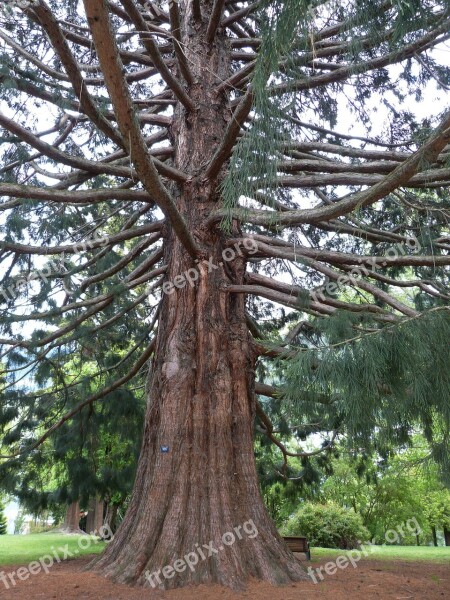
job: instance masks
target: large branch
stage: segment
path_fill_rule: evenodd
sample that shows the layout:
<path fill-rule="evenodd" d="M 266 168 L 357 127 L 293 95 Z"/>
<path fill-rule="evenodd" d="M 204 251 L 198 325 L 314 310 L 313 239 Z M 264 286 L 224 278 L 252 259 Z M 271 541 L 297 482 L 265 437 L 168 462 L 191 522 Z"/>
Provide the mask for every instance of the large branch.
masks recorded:
<path fill-rule="evenodd" d="M 237 209 L 227 210 L 222 209 L 211 216 L 210 223 L 216 222 L 231 213 L 233 217 L 249 223 L 268 226 L 291 226 L 301 224 L 316 224 L 321 221 L 332 219 L 348 214 L 357 208 L 373 204 L 401 186 L 406 185 L 411 178 L 425 165 L 432 164 L 450 141 L 450 111 L 447 111 L 439 126 L 422 146 L 407 159 L 400 164 L 390 173 L 377 183 L 365 190 L 350 194 L 343 199 L 330 205 L 296 211 L 288 211 L 281 213 L 275 213 L 271 211 L 261 211 Z"/>
<path fill-rule="evenodd" d="M 189 67 L 189 65 L 183 49 L 181 39 L 181 28 L 179 11 L 177 2 L 169 2 L 169 12 L 171 25 L 171 29 L 174 40 L 174 46 L 175 54 L 177 58 L 181 73 L 188 85 L 192 85 L 193 81 L 193 77 Z"/>
<path fill-rule="evenodd" d="M 123 146 L 122 139 L 117 131 L 106 118 L 102 115 L 88 91 L 76 61 L 72 54 L 65 37 L 59 26 L 57 21 L 50 7 L 42 0 L 36 0 L 30 8 L 23 9 L 26 14 L 30 15 L 32 19 L 37 19 L 44 29 L 48 36 L 56 53 L 62 62 L 73 87 L 76 96 L 84 112 L 100 130 L 119 146 Z"/>
<path fill-rule="evenodd" d="M 412 57 L 417 53 L 435 45 L 442 41 L 439 36 L 448 33 L 450 20 L 447 18 L 442 20 L 440 25 L 422 37 L 415 41 L 402 47 L 402 49 L 393 51 L 385 55 L 369 60 L 355 64 L 352 64 L 315 77 L 305 77 L 296 81 L 292 81 L 275 85 L 271 88 L 270 93 L 274 95 L 279 95 L 288 92 L 308 90 L 337 82 L 344 81 L 352 76 L 383 68 L 390 65 L 395 64 Z"/>
<path fill-rule="evenodd" d="M 53 188 L 7 183 L 0 183 L 0 196 L 19 198 L 34 199 L 67 204 L 91 204 L 110 201 L 110 200 L 131 201 L 137 201 L 154 204 L 153 198 L 144 190 L 133 190 L 117 188 L 104 188 L 96 190 L 66 191 Z"/>
<path fill-rule="evenodd" d="M 233 148 L 242 126 L 250 111 L 253 99 L 253 91 L 250 85 L 248 89 L 235 110 L 224 134 L 224 138 L 209 164 L 206 170 L 205 175 L 208 179 L 212 180 L 216 178 L 224 164 L 230 156 Z"/>
<path fill-rule="evenodd" d="M 406 316 L 417 316 L 419 313 L 390 295 L 386 291 L 382 290 L 360 278 L 357 280 L 344 277 L 344 285 L 349 285 L 363 289 L 371 293 L 374 298 L 385 303 Z M 386 316 L 386 311 L 377 305 L 368 303 L 358 304 L 337 300 L 319 293 L 311 294 L 315 299 L 311 304 L 312 309 L 316 307 L 316 302 L 320 302 L 336 308 L 340 308 L 354 312 L 365 312 L 382 315 Z M 248 283 L 258 285 L 300 298 L 306 292 L 302 288 L 279 281 L 254 273 L 249 273 L 246 279 Z M 318 269 L 331 279 L 336 281 L 340 280 L 341 274 L 330 268 L 323 269 L 320 265 Z M 317 263 L 314 262 L 309 264 L 317 267 Z M 388 321 L 391 319 L 391 315 L 389 315 Z"/>
<path fill-rule="evenodd" d="M 144 186 L 161 209 L 172 226 L 179 239 L 191 256 L 195 257 L 199 254 L 199 250 L 184 219 L 178 210 L 173 199 L 161 181 L 149 152 L 135 115 L 131 96 L 123 77 L 123 68 L 111 23 L 107 6 L 104 0 L 83 0 L 88 21 L 90 25 L 99 60 L 105 77 L 106 85 L 112 101 L 117 120 L 127 151 Z"/>
<path fill-rule="evenodd" d="M 73 244 L 61 246 L 35 246 L 4 241 L 0 241 L 0 249 L 10 251 L 21 254 L 30 254 L 47 256 L 57 254 L 74 254 L 108 245 L 115 244 L 157 231 L 161 228 L 161 221 L 138 227 L 99 239 L 98 238 L 81 240 L 80 242 Z"/>
<path fill-rule="evenodd" d="M 206 37 L 209 44 L 211 44 L 215 37 L 217 29 L 219 26 L 223 10 L 225 4 L 225 0 L 214 0 L 214 2 L 210 18 L 208 25 Z"/>
<path fill-rule="evenodd" d="M 194 111 L 196 107 L 194 103 L 180 84 L 172 74 L 164 61 L 154 40 L 148 35 L 149 31 L 146 21 L 133 0 L 120 0 L 134 24 L 140 35 L 142 43 L 149 54 L 154 64 L 162 78 L 180 101 L 188 111 Z M 88 14 L 87 6 L 89 3 L 85 0 L 86 14 Z M 91 28 L 94 36 L 94 31 L 91 24 Z M 94 37 L 94 41 L 97 47 L 98 39 L 96 43 Z M 118 48 L 116 45 L 116 51 L 118 54 Z M 94 8 L 91 14 L 95 13 Z"/>
<path fill-rule="evenodd" d="M 372 169 L 371 164 L 361 165 L 352 165 L 346 170 L 344 165 L 339 165 L 330 161 L 324 161 L 319 160 L 310 162 L 311 167 L 304 170 L 313 170 L 312 163 L 316 161 L 315 170 L 323 173 L 319 175 L 305 175 L 279 176 L 272 183 L 280 187 L 297 189 L 324 186 L 354 186 L 372 186 L 385 180 L 383 174 L 368 174 L 363 172 Z M 423 173 L 417 174 L 408 179 L 403 185 L 412 188 L 429 188 L 446 186 L 450 181 L 450 169 L 438 169 L 428 170 Z M 254 185 L 255 188 L 266 187 L 267 183 L 262 180 L 255 180 Z M 382 169 L 381 164 L 378 171 L 385 170 L 383 171 L 392 172 L 393 166 Z M 335 173 L 324 173 L 327 171 L 335 171 Z"/>
<path fill-rule="evenodd" d="M 362 266 L 360 267 L 379 268 L 389 266 L 413 266 L 417 267 L 422 266 L 443 266 L 450 265 L 450 255 L 412 255 L 402 254 L 396 251 L 394 255 L 382 256 L 384 255 L 360 255 L 349 253 L 310 248 L 298 245 L 292 245 L 288 248 L 280 248 L 264 243 L 258 242 L 258 252 L 263 256 L 268 256 L 300 261 L 304 258 L 309 258 L 317 261 L 329 263 L 335 265 Z"/>

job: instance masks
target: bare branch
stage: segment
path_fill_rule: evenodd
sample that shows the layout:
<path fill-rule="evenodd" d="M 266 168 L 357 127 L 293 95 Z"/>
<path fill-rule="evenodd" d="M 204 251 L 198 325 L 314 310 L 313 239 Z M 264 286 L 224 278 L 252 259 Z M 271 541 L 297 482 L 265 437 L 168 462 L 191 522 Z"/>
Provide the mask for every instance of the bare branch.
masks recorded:
<path fill-rule="evenodd" d="M 149 54 L 153 62 L 159 73 L 169 87 L 188 111 L 192 112 L 196 108 L 194 103 L 180 84 L 174 77 L 168 68 L 163 59 L 155 42 L 147 35 L 142 35 L 148 31 L 147 23 L 135 4 L 132 0 L 119 0 L 127 11 L 139 33 L 142 43 Z M 89 15 L 87 8 L 85 1 L 86 10 L 86 14 Z M 94 34 L 94 28 L 92 27 L 93 36 Z"/>
<path fill-rule="evenodd" d="M 38 20 L 46 32 L 52 44 L 55 51 L 61 60 L 74 89 L 75 94 L 79 101 L 84 112 L 100 130 L 118 145 L 122 147 L 123 143 L 120 135 L 107 119 L 102 115 L 88 91 L 80 71 L 66 40 L 50 7 L 42 0 L 37 0 L 30 8 L 23 8 L 25 13 Z"/>
<path fill-rule="evenodd" d="M 225 4 L 225 0 L 214 0 L 214 2 L 208 26 L 206 36 L 207 41 L 210 45 L 213 42 L 217 29 L 219 26 L 223 10 Z"/>
<path fill-rule="evenodd" d="M 178 237 L 191 256 L 195 257 L 199 254 L 199 250 L 185 221 L 179 212 L 173 199 L 160 180 L 153 161 L 149 153 L 134 113 L 131 96 L 123 78 L 123 70 L 109 16 L 104 0 L 84 0 L 84 4 L 100 63 L 105 74 L 106 84 L 113 103 L 119 127 L 122 133 L 125 145 L 142 183 L 160 207 L 173 227 Z"/>
<path fill-rule="evenodd" d="M 253 91 L 250 85 L 247 91 L 234 112 L 225 132 L 224 138 L 219 147 L 215 153 L 208 166 L 205 173 L 206 178 L 211 180 L 216 178 L 224 164 L 230 156 L 233 148 L 242 126 L 250 111 L 253 99 Z"/>
<path fill-rule="evenodd" d="M 162 222 L 157 220 L 157 222 L 132 229 L 123 231 L 117 234 L 108 236 L 103 238 L 86 239 L 74 244 L 69 245 L 48 247 L 42 246 L 35 246 L 3 241 L 0 241 L 0 249 L 5 250 L 9 250 L 21 254 L 47 255 L 62 254 L 72 254 L 105 246 L 105 244 L 111 245 L 157 231 L 161 228 Z"/>
<path fill-rule="evenodd" d="M 193 77 L 181 44 L 181 31 L 180 18 L 178 4 L 172 1 L 173 2 L 169 2 L 169 11 L 171 26 L 171 30 L 174 40 L 174 48 L 180 69 L 181 73 L 188 85 L 192 85 L 193 81 Z"/>

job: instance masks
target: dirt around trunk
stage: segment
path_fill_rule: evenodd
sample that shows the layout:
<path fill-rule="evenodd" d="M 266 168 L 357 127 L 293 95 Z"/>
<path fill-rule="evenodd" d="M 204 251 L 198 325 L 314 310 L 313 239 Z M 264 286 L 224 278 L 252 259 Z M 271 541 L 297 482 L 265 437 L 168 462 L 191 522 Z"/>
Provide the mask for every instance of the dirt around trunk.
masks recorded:
<path fill-rule="evenodd" d="M 78 559 L 53 566 L 48 575 L 42 574 L 34 576 L 7 589 L 0 580 L 0 599 L 5 600 L 54 599 L 63 600 L 225 600 L 348 600 L 447 600 L 450 587 L 450 565 L 407 561 L 394 561 L 388 562 L 362 560 L 354 570 L 351 566 L 344 570 L 338 570 L 334 576 L 325 576 L 324 581 L 316 584 L 309 582 L 299 582 L 284 586 L 272 587 L 269 583 L 252 580 L 244 592 L 236 593 L 229 589 L 216 585 L 189 586 L 181 589 L 165 591 L 153 589 L 145 589 L 116 584 L 93 573 L 87 573 L 83 571 L 88 559 Z M 0 567 L 0 572 L 11 573 L 17 567 Z M 313 569 L 324 563 L 312 563 Z"/>

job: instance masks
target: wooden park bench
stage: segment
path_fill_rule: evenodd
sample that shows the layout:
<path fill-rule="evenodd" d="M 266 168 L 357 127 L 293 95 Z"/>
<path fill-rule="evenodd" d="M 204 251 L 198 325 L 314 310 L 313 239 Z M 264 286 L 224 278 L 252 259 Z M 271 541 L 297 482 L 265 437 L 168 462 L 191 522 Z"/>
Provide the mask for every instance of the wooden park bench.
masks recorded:
<path fill-rule="evenodd" d="M 289 549 L 293 552 L 298 552 L 306 554 L 307 560 L 311 560 L 311 554 L 309 545 L 306 537 L 300 536 L 288 536 L 283 538 L 287 545 Z"/>

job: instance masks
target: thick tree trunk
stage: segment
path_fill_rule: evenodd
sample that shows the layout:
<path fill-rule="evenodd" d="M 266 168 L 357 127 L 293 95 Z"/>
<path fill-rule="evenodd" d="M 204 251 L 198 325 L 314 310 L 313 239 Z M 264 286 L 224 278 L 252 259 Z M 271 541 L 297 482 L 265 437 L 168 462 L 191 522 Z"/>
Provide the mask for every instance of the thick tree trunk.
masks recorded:
<path fill-rule="evenodd" d="M 95 567 L 103 573 L 121 582 L 174 587 L 188 583 L 214 581 L 237 588 L 250 576 L 266 579 L 274 583 L 282 583 L 305 577 L 301 567 L 280 538 L 264 506 L 259 490 L 253 452 L 252 424 L 254 413 L 253 369 L 254 363 L 245 321 L 243 296 L 229 296 L 221 287 L 228 280 L 222 267 L 210 273 L 204 264 L 198 267 L 201 273 L 197 287 L 188 287 L 164 298 L 158 336 L 142 451 L 132 500 L 119 531 Z M 197 552 L 196 565 L 168 578 L 161 575 L 161 569 Z M 187 267 L 185 254 L 177 242 L 172 242 L 170 276 L 175 277 Z M 237 260 L 232 273 L 237 278 L 242 278 L 242 262 Z M 211 541 L 215 550 L 212 554 L 205 548 Z M 237 539 L 232 545 L 226 546 L 232 535 Z M 205 560 L 198 550 L 199 546 L 207 556 Z M 220 263 L 220 256 L 216 254 L 213 262 Z"/>
<path fill-rule="evenodd" d="M 172 192 L 199 245 L 204 249 L 204 258 L 193 261 L 167 226 L 164 234 L 167 281 L 180 286 L 166 288 L 161 307 L 142 449 L 131 503 L 115 538 L 94 565 L 95 569 L 117 581 L 165 588 L 178 587 L 189 583 L 216 582 L 235 588 L 241 588 L 250 576 L 278 584 L 308 578 L 300 565 L 281 539 L 265 508 L 259 489 L 253 451 L 254 387 L 255 357 L 246 323 L 244 295 L 226 293 L 226 285 L 243 283 L 246 263 L 239 249 L 226 252 L 226 238 L 220 230 L 210 232 L 204 223 L 220 200 L 217 183 L 205 181 L 204 169 L 222 140 L 231 117 L 227 97 L 215 91 L 219 81 L 229 77 L 229 50 L 219 34 L 212 49 L 205 41 L 207 20 L 183 31 L 184 48 L 195 82 L 188 91 L 199 110 L 186 115 L 184 108 L 177 107 L 172 132 L 176 167 L 192 175 L 191 180 Z M 188 273 L 191 282 L 176 277 Z"/>
<path fill-rule="evenodd" d="M 91 498 L 88 509 L 88 512 L 86 522 L 86 533 L 91 534 L 98 534 L 103 526 L 103 522 L 104 502 L 99 498 Z"/>
<path fill-rule="evenodd" d="M 82 533 L 82 532 L 79 526 L 80 517 L 80 513 L 79 502 L 75 501 L 68 505 L 66 508 L 65 518 L 63 523 L 62 530 L 67 533 Z"/>
<path fill-rule="evenodd" d="M 450 530 L 445 527 L 444 528 L 444 534 L 445 546 L 450 546 Z"/>
<path fill-rule="evenodd" d="M 437 534 L 436 527 L 434 526 L 431 527 L 433 542 L 434 546 L 437 547 L 438 545 Z"/>
<path fill-rule="evenodd" d="M 264 506 L 259 490 L 253 452 L 254 391 L 253 386 L 254 358 L 245 320 L 244 300 L 241 295 L 228 295 L 224 288 L 229 278 L 223 267 L 211 270 L 206 264 L 192 264 L 181 246 L 169 235 L 166 255 L 170 281 L 189 268 L 197 268 L 200 276 L 194 286 L 187 286 L 163 298 L 143 444 L 132 500 L 119 531 L 95 566 L 96 570 L 119 581 L 147 586 L 156 585 L 168 588 L 187 584 L 213 581 L 238 588 L 251 576 L 281 584 L 306 577 L 299 564 L 280 538 Z M 161 570 L 188 556 L 197 563 L 179 572 L 165 571 L 172 576 L 165 578 Z M 229 264 L 231 278 L 238 282 L 243 279 L 244 261 L 239 258 Z M 221 240 L 214 236 L 209 240 L 214 266 L 221 263 Z M 205 548 L 211 541 L 214 548 L 213 552 Z M 233 535 L 236 539 L 233 545 L 227 546 Z"/>
<path fill-rule="evenodd" d="M 118 505 L 109 502 L 107 505 L 106 513 L 104 521 L 104 525 L 105 525 L 108 532 L 114 533 L 116 529 L 116 522 L 118 510 Z"/>

